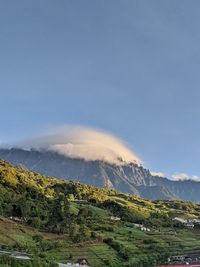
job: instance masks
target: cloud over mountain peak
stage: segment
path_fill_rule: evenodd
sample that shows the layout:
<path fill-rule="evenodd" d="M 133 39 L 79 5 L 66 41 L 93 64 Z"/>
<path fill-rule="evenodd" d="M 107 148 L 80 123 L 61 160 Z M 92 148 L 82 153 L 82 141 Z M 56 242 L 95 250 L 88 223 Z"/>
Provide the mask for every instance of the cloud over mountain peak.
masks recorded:
<path fill-rule="evenodd" d="M 48 150 L 55 151 L 60 154 L 73 158 L 82 158 L 86 160 L 103 160 L 112 163 L 116 164 L 131 163 L 141 164 L 141 161 L 138 156 L 135 155 L 122 140 L 112 135 L 96 129 L 78 126 L 74 127 L 65 126 L 44 135 L 37 137 L 21 142 L 18 146 L 25 149 L 29 149 L 33 148 L 39 150 L 44 149 Z"/>

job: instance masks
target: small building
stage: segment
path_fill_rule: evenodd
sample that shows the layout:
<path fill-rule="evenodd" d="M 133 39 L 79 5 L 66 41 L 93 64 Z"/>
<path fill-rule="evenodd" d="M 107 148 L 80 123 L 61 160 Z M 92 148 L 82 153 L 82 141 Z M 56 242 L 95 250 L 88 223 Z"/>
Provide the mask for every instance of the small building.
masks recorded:
<path fill-rule="evenodd" d="M 134 227 L 138 228 L 142 231 L 146 232 L 150 232 L 151 231 L 150 228 L 145 227 L 143 224 L 134 224 L 133 223 Z"/>
<path fill-rule="evenodd" d="M 81 266 L 89 266 L 89 264 L 87 260 L 88 259 L 82 258 L 78 259 L 78 260 L 79 261 L 75 262 Z"/>
<path fill-rule="evenodd" d="M 194 223 L 192 222 L 186 222 L 188 223 L 184 223 L 184 226 L 188 228 L 194 228 Z"/>
<path fill-rule="evenodd" d="M 23 219 L 18 217 L 10 216 L 9 219 L 14 221 L 17 222 L 23 222 Z"/>
<path fill-rule="evenodd" d="M 191 221 L 196 224 L 200 224 L 200 219 L 195 219 L 197 218 L 191 220 Z"/>
<path fill-rule="evenodd" d="M 148 228 L 143 226 L 139 229 L 141 229 L 141 231 L 148 232 L 152 231 Z"/>
<path fill-rule="evenodd" d="M 114 221 L 120 221 L 122 219 L 119 217 L 115 216 L 111 216 L 110 219 Z"/>
<path fill-rule="evenodd" d="M 189 219 L 188 220 L 177 217 L 176 217 L 172 220 L 177 221 L 183 225 L 184 227 L 189 228 L 194 228 L 194 221 Z"/>
<path fill-rule="evenodd" d="M 167 260 L 170 262 L 184 262 L 185 260 L 185 255 L 178 255 L 176 256 L 172 256 Z"/>
<path fill-rule="evenodd" d="M 31 260 L 31 257 L 25 253 L 17 252 L 12 252 L 10 256 L 12 258 L 18 259 L 21 260 Z"/>
<path fill-rule="evenodd" d="M 177 221 L 183 224 L 187 223 L 187 220 L 184 219 L 179 217 L 172 218 L 174 219 L 172 220 Z"/>

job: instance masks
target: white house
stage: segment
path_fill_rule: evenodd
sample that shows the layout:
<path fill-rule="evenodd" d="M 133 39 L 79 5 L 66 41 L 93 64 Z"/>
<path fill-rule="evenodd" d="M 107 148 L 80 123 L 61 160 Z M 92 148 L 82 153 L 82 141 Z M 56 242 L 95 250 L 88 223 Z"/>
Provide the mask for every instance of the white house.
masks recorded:
<path fill-rule="evenodd" d="M 172 218 L 174 219 L 172 220 L 177 221 L 183 224 L 188 222 L 187 221 L 187 220 L 184 219 L 179 217 Z"/>
<path fill-rule="evenodd" d="M 122 219 L 120 217 L 112 216 L 109 218 L 114 221 L 120 221 Z"/>
<path fill-rule="evenodd" d="M 142 231 L 146 232 L 150 232 L 151 230 L 143 225 L 144 224 L 135 224 L 134 222 L 134 225 L 135 227 L 140 229 Z"/>
<path fill-rule="evenodd" d="M 189 219 L 187 220 L 182 218 L 176 217 L 172 220 L 177 221 L 183 224 L 183 226 L 187 227 L 188 228 L 194 228 L 194 220 L 193 219 Z"/>

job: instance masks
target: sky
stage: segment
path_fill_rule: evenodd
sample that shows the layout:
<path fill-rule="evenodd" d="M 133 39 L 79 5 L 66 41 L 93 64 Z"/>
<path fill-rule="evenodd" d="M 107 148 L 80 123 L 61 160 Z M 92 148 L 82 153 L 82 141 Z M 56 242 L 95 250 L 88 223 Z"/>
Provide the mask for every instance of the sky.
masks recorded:
<path fill-rule="evenodd" d="M 169 175 L 180 173 L 196 177 L 200 176 L 199 152 L 200 144 L 200 77 L 199 73 L 200 59 L 200 18 L 199 14 L 200 6 L 200 0 L 101 0 L 62 0 L 58 1 L 48 0 L 2 0 L 0 6 L 0 143 L 8 143 L 28 137 L 43 131 L 49 127 L 56 127 L 62 125 L 80 125 L 97 128 L 113 134 L 128 143 L 130 148 L 141 158 L 145 166 L 153 171 L 159 171 Z"/>

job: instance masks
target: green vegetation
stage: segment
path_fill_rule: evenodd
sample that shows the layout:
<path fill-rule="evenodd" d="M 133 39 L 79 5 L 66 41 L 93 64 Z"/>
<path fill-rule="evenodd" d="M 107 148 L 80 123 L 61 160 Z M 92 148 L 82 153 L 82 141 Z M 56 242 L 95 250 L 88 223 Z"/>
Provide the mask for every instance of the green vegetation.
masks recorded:
<path fill-rule="evenodd" d="M 198 227 L 191 229 L 184 229 L 181 225 L 174 222 L 172 218 L 176 216 L 184 218 L 200 218 L 200 205 L 192 203 L 179 201 L 148 201 L 132 195 L 123 194 L 113 190 L 101 189 L 78 183 L 50 178 L 25 170 L 21 167 L 15 167 L 4 161 L 0 161 L 0 244 L 2 250 L 19 251 L 25 252 L 31 255 L 31 260 L 24 262 L 12 259 L 5 255 L 0 257 L 0 266 L 46 266 L 53 267 L 59 262 L 74 262 L 79 258 L 86 258 L 92 267 L 131 267 L 148 266 L 165 263 L 169 255 L 195 250 L 199 250 L 200 242 L 199 236 L 200 232 Z M 150 228 L 151 232 L 144 232 L 137 228 L 135 224 L 143 224 L 146 228 Z M 121 217 L 120 221 L 111 220 L 111 216 Z"/>

